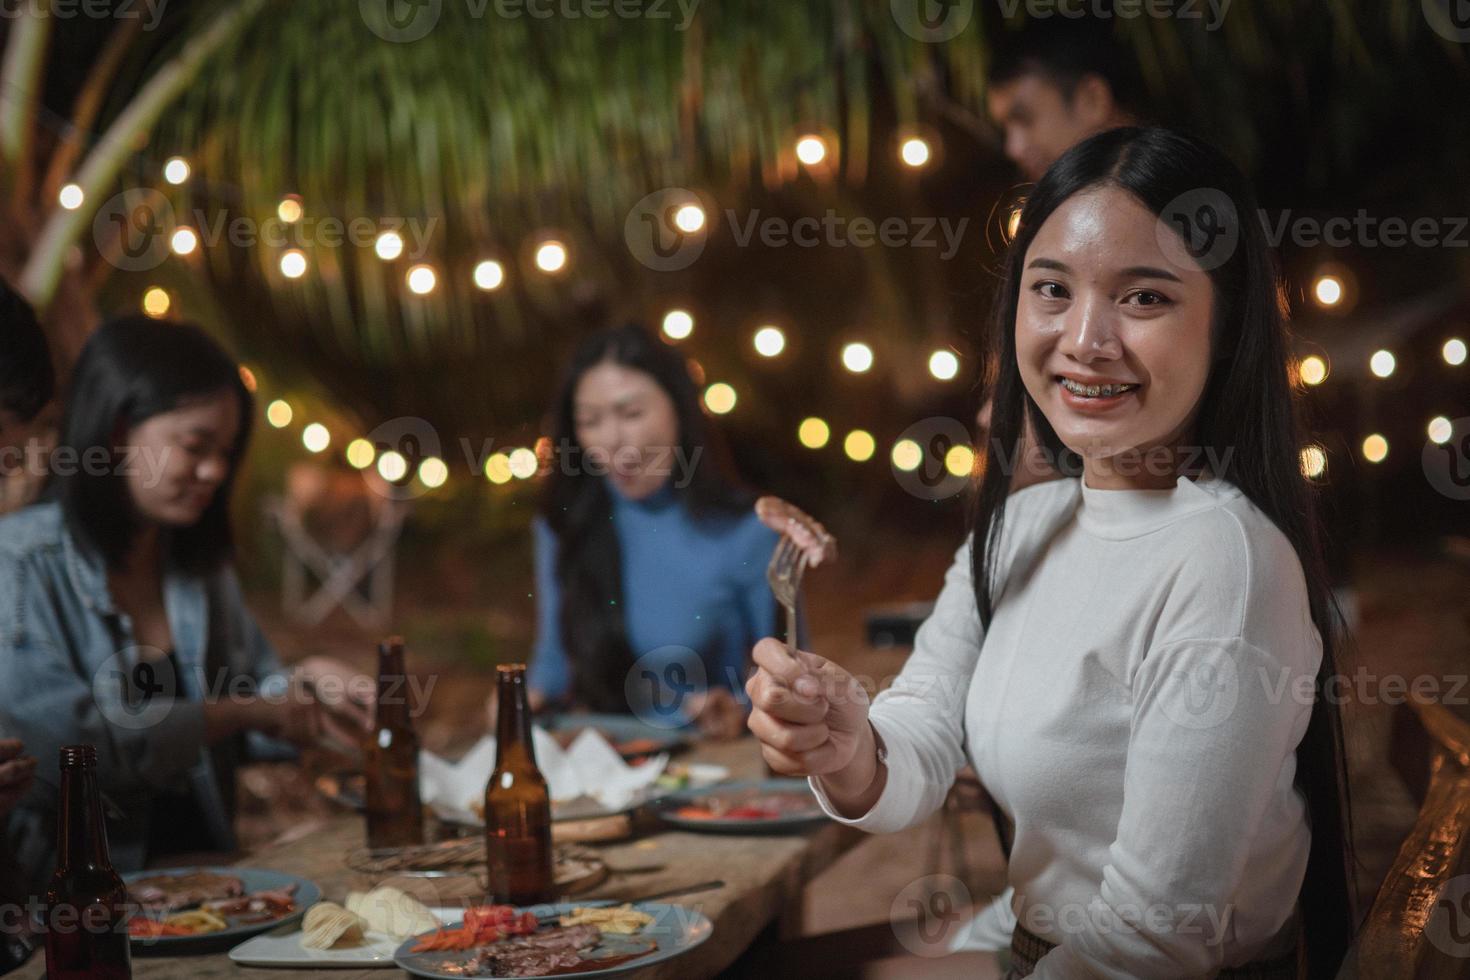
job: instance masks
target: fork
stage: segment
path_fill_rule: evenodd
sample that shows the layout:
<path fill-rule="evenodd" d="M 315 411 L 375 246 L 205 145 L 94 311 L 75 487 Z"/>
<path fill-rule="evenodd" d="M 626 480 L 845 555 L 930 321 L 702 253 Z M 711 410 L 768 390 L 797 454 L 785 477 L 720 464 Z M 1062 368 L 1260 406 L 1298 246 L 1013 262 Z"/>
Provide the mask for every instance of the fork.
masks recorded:
<path fill-rule="evenodd" d="M 786 644 L 789 655 L 796 661 L 796 608 L 802 578 L 806 569 L 808 560 L 807 554 L 790 536 L 783 534 L 780 538 L 767 569 L 767 579 L 773 594 L 786 612 Z"/>

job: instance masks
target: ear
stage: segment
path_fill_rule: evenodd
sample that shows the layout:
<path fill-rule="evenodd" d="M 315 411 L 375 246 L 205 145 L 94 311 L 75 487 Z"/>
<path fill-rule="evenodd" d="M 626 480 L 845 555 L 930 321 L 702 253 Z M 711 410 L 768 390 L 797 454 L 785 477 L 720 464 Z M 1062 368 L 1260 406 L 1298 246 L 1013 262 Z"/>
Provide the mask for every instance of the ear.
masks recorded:
<path fill-rule="evenodd" d="M 1093 73 L 1083 76 L 1078 82 L 1072 94 L 1072 110 L 1075 116 L 1089 128 L 1103 129 L 1118 110 L 1110 84 L 1101 76 Z"/>

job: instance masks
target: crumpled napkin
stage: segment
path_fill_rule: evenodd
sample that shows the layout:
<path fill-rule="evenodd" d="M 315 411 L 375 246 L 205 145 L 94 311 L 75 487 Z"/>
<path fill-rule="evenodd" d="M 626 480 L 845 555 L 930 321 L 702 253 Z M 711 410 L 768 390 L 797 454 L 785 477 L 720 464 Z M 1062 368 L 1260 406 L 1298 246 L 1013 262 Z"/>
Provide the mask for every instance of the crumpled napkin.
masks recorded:
<path fill-rule="evenodd" d="M 630 767 L 600 733 L 591 727 L 583 730 L 565 751 L 548 731 L 533 725 L 532 740 L 537 764 L 546 780 L 553 805 L 588 796 L 612 812 L 632 804 L 636 794 L 653 784 L 666 768 L 669 757 L 665 752 Z M 452 763 L 432 753 L 421 750 L 419 760 L 420 795 L 423 803 L 431 807 L 440 819 L 457 823 L 480 824 L 484 822 L 471 805 L 483 801 L 485 787 L 495 767 L 496 738 L 486 735 L 457 762 Z"/>

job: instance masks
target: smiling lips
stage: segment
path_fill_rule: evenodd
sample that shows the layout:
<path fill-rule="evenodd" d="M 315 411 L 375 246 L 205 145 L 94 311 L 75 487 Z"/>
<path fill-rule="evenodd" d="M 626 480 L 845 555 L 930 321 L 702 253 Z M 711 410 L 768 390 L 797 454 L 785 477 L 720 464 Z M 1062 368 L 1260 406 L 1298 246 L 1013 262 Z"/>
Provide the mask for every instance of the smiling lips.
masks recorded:
<path fill-rule="evenodd" d="M 1136 383 L 1100 380 L 1096 383 L 1087 383 L 1072 377 L 1058 375 L 1055 380 L 1061 389 L 1063 401 L 1074 408 L 1086 411 L 1111 408 L 1124 402 L 1142 386 Z"/>

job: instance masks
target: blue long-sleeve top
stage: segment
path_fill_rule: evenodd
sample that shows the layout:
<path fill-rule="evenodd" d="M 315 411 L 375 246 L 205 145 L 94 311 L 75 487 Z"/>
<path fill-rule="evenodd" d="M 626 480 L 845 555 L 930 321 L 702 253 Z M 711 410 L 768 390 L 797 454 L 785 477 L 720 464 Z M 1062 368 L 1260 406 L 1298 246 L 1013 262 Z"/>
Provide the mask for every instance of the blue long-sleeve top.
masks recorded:
<path fill-rule="evenodd" d="M 665 679 L 675 663 L 690 683 L 700 682 L 689 670 L 695 657 L 704 670 L 703 683 L 732 690 L 741 700 L 750 650 L 756 641 L 776 631 L 776 605 L 764 574 L 778 536 L 752 513 L 696 520 L 668 486 L 642 501 L 628 500 L 611 487 L 612 515 L 620 547 L 625 631 L 638 667 Z M 540 516 L 533 521 L 538 632 L 527 683 L 554 702 L 566 698 L 572 691 L 571 667 L 561 637 L 556 534 Z"/>

